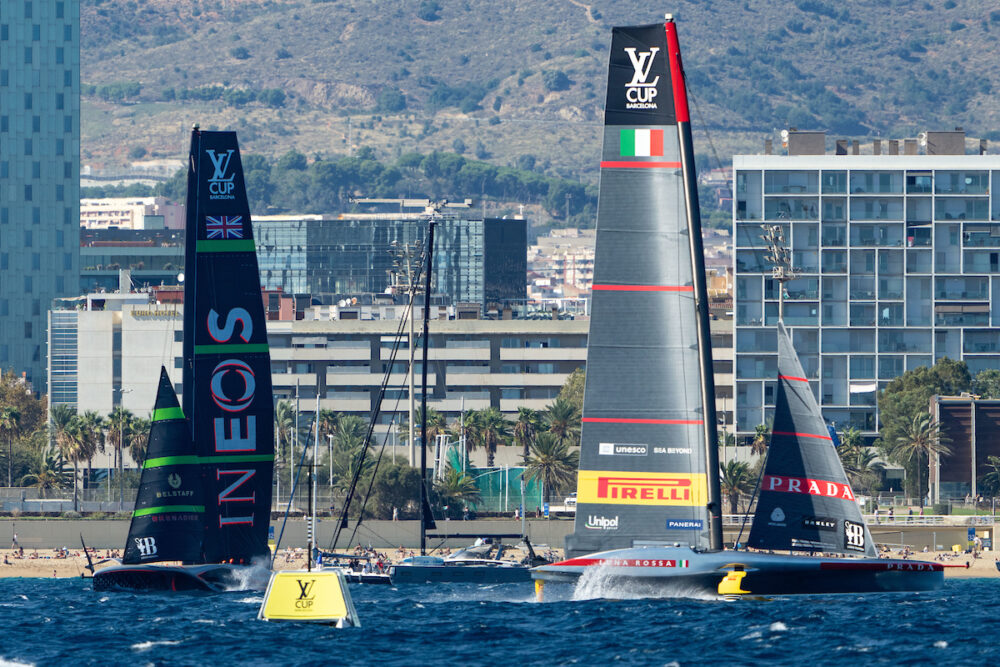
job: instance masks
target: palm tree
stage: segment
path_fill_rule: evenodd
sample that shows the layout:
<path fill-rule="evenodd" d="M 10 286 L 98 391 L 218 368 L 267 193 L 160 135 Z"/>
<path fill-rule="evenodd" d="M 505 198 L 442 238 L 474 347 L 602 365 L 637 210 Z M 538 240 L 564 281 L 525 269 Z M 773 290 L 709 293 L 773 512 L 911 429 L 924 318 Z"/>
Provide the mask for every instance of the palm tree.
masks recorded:
<path fill-rule="evenodd" d="M 544 428 L 544 420 L 540 411 L 525 407 L 519 407 L 517 420 L 514 426 L 512 433 L 514 443 L 522 448 L 522 461 L 526 462 L 529 456 L 530 447 L 534 440 L 536 434 Z"/>
<path fill-rule="evenodd" d="M 60 443 L 60 453 L 63 459 L 73 463 L 73 496 L 74 510 L 78 510 L 78 492 L 79 462 L 81 458 L 81 453 L 86 449 L 86 431 L 82 418 L 75 414 L 66 426 L 65 433 L 65 439 Z"/>
<path fill-rule="evenodd" d="M 126 430 L 127 442 L 127 446 L 131 457 L 135 461 L 139 468 L 142 468 L 146 458 L 151 421 L 147 419 L 139 417 L 135 417 L 130 422 Z"/>
<path fill-rule="evenodd" d="M 321 440 L 325 440 L 329 436 L 336 435 L 341 414 L 333 410 L 325 409 L 321 409 L 319 413 L 319 436 Z"/>
<path fill-rule="evenodd" d="M 95 411 L 87 411 L 82 415 L 83 431 L 84 437 L 80 453 L 80 458 L 87 461 L 87 473 L 85 480 L 89 481 L 92 469 L 92 459 L 99 451 L 103 451 L 106 433 L 105 429 L 106 423 L 103 417 Z"/>
<path fill-rule="evenodd" d="M 861 433 L 857 428 L 849 427 L 840 434 L 840 446 L 837 451 L 852 488 L 867 495 L 872 494 L 881 482 L 884 465 L 876 461 L 877 455 L 871 448 L 864 446 Z"/>
<path fill-rule="evenodd" d="M 940 432 L 940 424 L 927 413 L 917 413 L 911 422 L 907 424 L 903 435 L 898 437 L 893 450 L 893 456 L 901 463 L 915 462 L 917 489 L 921 508 L 924 504 L 923 479 L 929 457 L 936 454 L 949 454 L 950 450 L 944 443 L 950 440 Z"/>
<path fill-rule="evenodd" d="M 549 430 L 559 441 L 568 445 L 578 445 L 580 436 L 581 416 L 576 406 L 568 400 L 558 398 L 548 406 L 546 416 L 549 426 Z"/>
<path fill-rule="evenodd" d="M 994 456 L 987 456 L 987 464 L 990 468 L 988 472 L 980 478 L 976 488 L 981 488 L 986 496 L 995 497 L 1000 494 L 1000 457 Z"/>
<path fill-rule="evenodd" d="M 769 434 L 770 428 L 765 424 L 758 424 L 755 428 L 755 434 L 751 444 L 751 453 L 755 455 L 761 456 L 765 454 L 769 443 Z"/>
<path fill-rule="evenodd" d="M 21 417 L 21 412 L 15 407 L 11 406 L 7 406 L 0 409 L 0 430 L 6 431 L 8 448 L 7 452 L 8 474 L 8 487 L 13 486 L 13 480 L 12 476 L 13 466 L 13 451 L 12 444 L 13 438 L 19 429 Z"/>
<path fill-rule="evenodd" d="M 538 479 L 550 494 L 557 494 L 569 487 L 575 486 L 577 471 L 579 463 L 579 452 L 570 450 L 569 446 L 550 432 L 544 432 L 537 435 L 531 447 L 531 455 L 526 463 L 525 476 L 529 479 Z"/>
<path fill-rule="evenodd" d="M 73 421 L 76 417 L 76 413 L 74 409 L 68 405 L 64 404 L 60 404 L 52 407 L 50 413 L 50 431 L 51 437 L 64 462 L 68 458 L 67 454 L 71 446 L 71 429 Z"/>
<path fill-rule="evenodd" d="M 43 491 L 51 489 L 63 489 L 68 487 L 72 481 L 69 474 L 65 470 L 65 460 L 57 449 L 46 446 L 35 455 L 31 463 L 31 471 L 19 479 L 19 485 L 37 488 Z"/>
<path fill-rule="evenodd" d="M 436 409 L 428 407 L 427 412 L 427 420 L 426 424 L 428 445 L 436 440 L 437 436 L 443 433 L 447 430 L 447 421 L 445 416 Z M 419 405 L 414 412 L 414 437 L 419 439 L 423 413 L 423 408 Z M 399 436 L 400 440 L 407 440 L 409 431 L 409 423 L 406 420 L 399 425 Z"/>
<path fill-rule="evenodd" d="M 510 433 L 511 425 L 497 408 L 490 407 L 482 411 L 480 425 L 480 437 L 487 454 L 487 467 L 493 467 L 497 448 L 507 440 Z"/>
<path fill-rule="evenodd" d="M 469 410 L 464 413 L 464 423 L 461 419 L 453 421 L 449 430 L 459 441 L 464 443 L 464 455 L 466 457 L 480 445 L 480 433 L 481 413 L 477 410 Z"/>
<path fill-rule="evenodd" d="M 434 487 L 442 504 L 451 507 L 460 505 L 475 504 L 481 500 L 480 491 L 473 479 L 465 473 L 449 467 L 441 478 L 435 481 Z"/>
<path fill-rule="evenodd" d="M 738 503 L 741 495 L 752 492 L 754 481 L 749 464 L 730 459 L 721 467 L 720 476 L 721 492 L 729 498 L 731 514 L 739 513 Z"/>

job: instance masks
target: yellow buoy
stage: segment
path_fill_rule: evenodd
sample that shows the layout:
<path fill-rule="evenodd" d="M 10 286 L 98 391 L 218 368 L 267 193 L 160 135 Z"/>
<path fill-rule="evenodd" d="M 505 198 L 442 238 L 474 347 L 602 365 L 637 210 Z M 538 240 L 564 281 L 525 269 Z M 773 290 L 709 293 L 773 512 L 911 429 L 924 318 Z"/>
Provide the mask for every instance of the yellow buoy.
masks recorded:
<path fill-rule="evenodd" d="M 544 580 L 539 579 L 535 579 L 534 582 L 535 597 L 537 602 L 543 602 Z"/>
<path fill-rule="evenodd" d="M 317 570 L 313 571 L 288 571 L 274 572 L 271 577 L 258 615 L 259 619 L 270 621 L 294 621 L 331 624 L 337 627 L 361 627 L 343 573 L 339 570 Z"/>
<path fill-rule="evenodd" d="M 734 595 L 741 595 L 750 593 L 751 591 L 743 590 L 742 585 L 742 581 L 748 572 L 740 570 L 735 570 L 729 572 L 720 582 L 718 586 L 718 594 L 727 596 Z"/>

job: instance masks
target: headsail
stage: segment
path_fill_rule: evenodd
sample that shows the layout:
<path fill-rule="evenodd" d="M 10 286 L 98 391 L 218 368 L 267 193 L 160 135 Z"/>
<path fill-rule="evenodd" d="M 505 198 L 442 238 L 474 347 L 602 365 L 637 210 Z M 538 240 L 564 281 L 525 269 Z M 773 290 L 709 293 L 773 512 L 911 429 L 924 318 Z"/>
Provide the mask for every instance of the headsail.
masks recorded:
<path fill-rule="evenodd" d="M 707 320 L 697 209 L 687 210 L 693 182 L 683 179 L 682 161 L 693 169 L 686 99 L 674 23 L 613 29 L 602 158 L 591 324 L 589 338 L 575 532 L 566 541 L 567 557 L 629 546 L 642 541 L 677 542 L 701 548 L 718 547 L 718 528 L 709 520 L 708 498 L 718 498 L 718 480 L 705 472 L 715 468 L 714 405 L 705 406 L 704 395 L 714 396 L 709 350 L 699 346 Z M 707 378 L 701 371 L 707 358 Z"/>
<path fill-rule="evenodd" d="M 202 548 L 203 518 L 205 511 L 200 465 L 191 440 L 188 426 L 165 368 L 162 368 L 147 444 L 147 450 L 134 511 L 123 556 L 123 563 L 131 564 L 167 561 L 202 562 Z"/>
<path fill-rule="evenodd" d="M 235 561 L 243 562 L 268 553 L 267 534 L 270 512 L 273 458 L 273 407 L 269 356 L 257 261 L 236 133 L 193 130 L 188 178 L 184 344 L 184 412 L 190 419 L 193 438 L 203 465 L 206 500 L 204 547 L 207 562 Z"/>
<path fill-rule="evenodd" d="M 809 551 L 875 556 L 877 552 L 813 393 L 784 326 L 778 322 L 778 387 L 773 428 L 758 501 L 748 542 L 750 548 Z"/>

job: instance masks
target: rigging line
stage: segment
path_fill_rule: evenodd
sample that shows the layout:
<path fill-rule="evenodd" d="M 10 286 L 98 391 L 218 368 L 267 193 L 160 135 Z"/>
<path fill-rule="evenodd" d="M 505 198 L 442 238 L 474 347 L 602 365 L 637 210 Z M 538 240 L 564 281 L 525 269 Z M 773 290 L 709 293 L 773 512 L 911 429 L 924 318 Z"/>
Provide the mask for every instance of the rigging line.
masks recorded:
<path fill-rule="evenodd" d="M 389 384 L 394 364 L 398 353 L 403 330 L 409 318 L 414 301 L 414 295 L 411 288 L 411 293 L 408 305 L 397 329 L 397 333 L 376 401 L 371 413 L 368 428 L 363 446 L 358 456 L 358 464 L 353 474 L 339 519 L 333 533 L 330 549 L 334 551 L 342 529 L 347 522 L 347 515 L 363 466 L 371 440 L 378 415 L 380 411 L 386 388 Z M 396 406 L 398 409 L 399 399 L 398 393 Z"/>
<path fill-rule="evenodd" d="M 745 526 L 748 518 L 750 514 L 750 510 L 759 492 L 761 483 L 763 477 L 770 451 L 769 445 L 765 452 L 760 471 L 754 490 L 744 514 L 739 533 L 736 540 L 734 547 L 740 544 Z"/>
<path fill-rule="evenodd" d="M 271 559 L 271 569 L 273 570 L 275 560 L 277 556 L 283 534 L 286 526 L 295 492 L 303 466 L 304 459 L 309 447 L 303 447 L 302 453 L 293 482 L 292 488 L 289 495 L 289 499 L 287 503 L 278 537 L 275 543 L 275 547 Z"/>
<path fill-rule="evenodd" d="M 691 107 L 693 106 L 701 124 L 704 133 L 716 162 L 716 168 L 722 169 L 723 165 L 720 158 L 713 141 L 712 136 L 704 119 L 701 112 L 700 107 L 696 102 L 696 100 L 687 84 L 687 81 L 685 77 L 685 87 Z M 733 188 L 730 187 L 730 194 Z"/>

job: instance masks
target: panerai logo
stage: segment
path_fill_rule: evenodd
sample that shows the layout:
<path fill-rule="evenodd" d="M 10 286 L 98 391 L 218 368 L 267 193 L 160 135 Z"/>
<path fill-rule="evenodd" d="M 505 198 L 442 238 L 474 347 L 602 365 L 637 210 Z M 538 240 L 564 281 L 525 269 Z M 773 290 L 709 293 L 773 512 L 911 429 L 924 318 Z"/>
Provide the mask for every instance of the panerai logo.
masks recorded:
<path fill-rule="evenodd" d="M 650 70 L 654 59 L 660 47 L 654 47 L 645 52 L 637 52 L 636 47 L 626 47 L 624 50 L 628 55 L 634 70 L 632 80 L 625 85 L 626 105 L 626 109 L 658 109 L 655 99 L 657 93 L 658 75 L 649 81 Z"/>
<path fill-rule="evenodd" d="M 214 172 L 212 177 L 208 179 L 209 193 L 209 198 L 214 200 L 223 199 L 235 199 L 234 188 L 235 190 L 234 173 L 228 175 L 230 162 L 234 150 L 230 149 L 223 153 L 218 153 L 212 149 L 206 151 L 212 163 Z"/>
<path fill-rule="evenodd" d="M 148 558 L 157 555 L 157 549 L 154 537 L 141 537 L 139 538 L 134 538 L 136 546 L 142 558 Z"/>
<path fill-rule="evenodd" d="M 594 530 L 617 530 L 619 526 L 619 517 L 609 518 L 602 516 L 588 515 L 587 521 L 585 525 L 586 528 Z"/>

